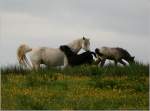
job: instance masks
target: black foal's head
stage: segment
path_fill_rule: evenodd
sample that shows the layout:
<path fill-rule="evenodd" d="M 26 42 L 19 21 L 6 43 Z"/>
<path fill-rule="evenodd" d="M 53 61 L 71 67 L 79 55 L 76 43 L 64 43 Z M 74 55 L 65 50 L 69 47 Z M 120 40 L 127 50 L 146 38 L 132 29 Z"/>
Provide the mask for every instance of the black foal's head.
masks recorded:
<path fill-rule="evenodd" d="M 77 55 L 70 49 L 72 48 L 70 48 L 66 45 L 62 45 L 64 46 L 60 46 L 60 50 L 64 52 L 66 56 L 71 57 L 69 56 Z"/>

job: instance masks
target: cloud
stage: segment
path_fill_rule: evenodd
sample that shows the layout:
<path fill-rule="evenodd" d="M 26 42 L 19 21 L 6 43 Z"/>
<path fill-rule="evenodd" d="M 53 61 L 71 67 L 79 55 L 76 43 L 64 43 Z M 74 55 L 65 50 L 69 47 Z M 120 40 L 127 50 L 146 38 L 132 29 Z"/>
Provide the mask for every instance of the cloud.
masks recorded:
<path fill-rule="evenodd" d="M 1 17 L 2 25 L 1 23 L 2 35 L 4 37 L 11 37 L 9 38 L 18 37 L 36 37 L 47 36 L 49 32 L 50 33 L 48 21 L 46 18 L 41 17 L 37 17 L 24 13 L 10 13 L 6 12 L 8 13 L 2 13 L 2 19 Z"/>
<path fill-rule="evenodd" d="M 36 0 L 36 2 L 33 0 L 13 0 L 13 2 L 10 0 L 6 0 L 1 2 L 0 10 L 11 13 L 15 13 L 14 12 L 23 14 L 30 15 L 33 17 L 45 18 L 49 20 L 49 26 L 55 24 L 54 27 L 60 28 L 62 31 L 65 27 L 68 31 L 68 29 L 72 28 L 72 30 L 76 30 L 79 28 L 82 30 L 92 30 L 90 31 L 97 30 L 107 32 L 115 32 L 132 35 L 143 35 L 148 36 L 149 33 L 148 28 L 148 20 L 149 22 L 148 11 L 149 7 L 148 4 L 148 0 L 112 0 L 114 1 L 108 0 L 56 0 Z"/>
<path fill-rule="evenodd" d="M 149 46 L 149 18 L 149 14 L 150 4 L 149 0 L 0 0 L 0 21 L 1 25 L 0 27 L 2 47 L 1 48 L 7 47 L 9 51 L 12 48 L 11 52 L 4 52 L 3 56 L 13 53 L 12 61 L 15 56 L 17 46 L 22 42 L 26 42 L 32 46 L 41 46 L 58 47 L 59 44 L 67 43 L 73 40 L 83 36 L 88 36 L 91 40 L 91 46 L 94 50 L 95 47 L 108 46 L 113 47 L 118 46 L 126 48 L 130 51 L 135 55 L 137 55 L 139 59 L 147 61 L 147 57 L 150 53 L 144 49 Z"/>

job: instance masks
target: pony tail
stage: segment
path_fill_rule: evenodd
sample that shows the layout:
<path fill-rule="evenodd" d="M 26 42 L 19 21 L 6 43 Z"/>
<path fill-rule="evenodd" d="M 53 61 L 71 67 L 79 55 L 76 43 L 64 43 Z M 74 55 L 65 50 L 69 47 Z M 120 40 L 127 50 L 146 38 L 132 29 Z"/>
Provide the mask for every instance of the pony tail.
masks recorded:
<path fill-rule="evenodd" d="M 23 44 L 19 46 L 17 50 L 17 57 L 19 64 L 21 64 L 27 67 L 28 64 L 30 66 L 25 54 L 28 52 L 30 52 L 32 49 L 27 46 L 28 45 Z"/>

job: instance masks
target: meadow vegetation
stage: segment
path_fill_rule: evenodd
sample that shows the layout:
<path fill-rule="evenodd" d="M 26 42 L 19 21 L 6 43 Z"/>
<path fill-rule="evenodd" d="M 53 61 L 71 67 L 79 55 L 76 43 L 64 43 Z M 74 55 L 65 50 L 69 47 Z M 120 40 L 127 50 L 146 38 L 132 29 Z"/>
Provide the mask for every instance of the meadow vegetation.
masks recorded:
<path fill-rule="evenodd" d="M 149 110 L 149 65 L 139 64 L 141 63 L 137 63 L 129 66 L 122 67 L 120 66 L 115 66 L 109 65 L 102 68 L 94 65 L 91 66 L 87 65 L 78 66 L 71 68 L 67 68 L 63 70 L 58 69 L 54 68 L 49 68 L 41 69 L 37 71 L 32 70 L 32 71 L 21 68 L 22 67 L 13 66 L 1 68 L 1 109 L 12 109 L 16 110 L 17 109 L 35 109 L 33 110 L 40 109 L 94 109 L 128 109 Z"/>

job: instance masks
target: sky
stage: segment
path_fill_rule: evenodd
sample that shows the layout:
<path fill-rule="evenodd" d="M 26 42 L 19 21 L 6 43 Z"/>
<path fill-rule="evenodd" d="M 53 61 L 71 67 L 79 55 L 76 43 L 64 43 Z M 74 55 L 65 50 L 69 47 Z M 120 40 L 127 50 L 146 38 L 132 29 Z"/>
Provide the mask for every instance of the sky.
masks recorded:
<path fill-rule="evenodd" d="M 44 46 L 48 47 L 57 48 L 62 44 L 66 44 L 70 42 L 83 36 L 90 38 L 91 46 L 92 51 L 96 48 L 104 46 L 115 47 L 121 47 L 128 50 L 131 55 L 135 56 L 135 59 L 140 62 L 149 63 L 150 49 L 149 51 L 150 43 L 149 45 L 150 39 L 149 40 L 150 30 L 149 28 L 150 24 L 150 0 L 0 0 L 0 52 L 0 65 L 17 64 L 16 51 L 20 44 L 25 43 L 32 47 L 39 47 Z"/>

